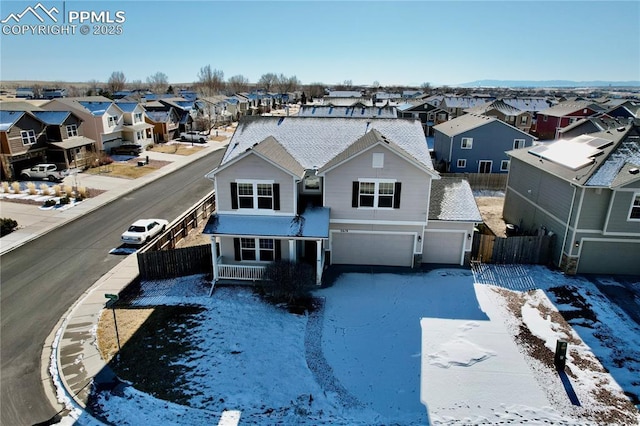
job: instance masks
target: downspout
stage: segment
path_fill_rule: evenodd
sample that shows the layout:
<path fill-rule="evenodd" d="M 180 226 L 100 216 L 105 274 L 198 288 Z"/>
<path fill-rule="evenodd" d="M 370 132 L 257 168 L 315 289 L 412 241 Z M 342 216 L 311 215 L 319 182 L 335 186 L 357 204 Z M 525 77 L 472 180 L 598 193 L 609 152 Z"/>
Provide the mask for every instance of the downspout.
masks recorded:
<path fill-rule="evenodd" d="M 451 172 L 452 156 L 453 145 L 454 141 L 454 137 L 452 135 L 450 138 L 450 149 L 448 161 L 449 165 L 447 168 L 446 172 Z"/>
<path fill-rule="evenodd" d="M 573 210 L 574 206 L 575 199 L 577 187 L 572 183 L 569 184 L 574 188 L 574 189 L 571 202 L 571 205 L 566 225 L 563 241 L 561 248 L 561 251 L 560 256 L 558 262 L 558 266 L 559 268 L 562 263 L 562 257 L 564 250 L 564 249 L 568 235 L 569 229 L 569 225 Z"/>

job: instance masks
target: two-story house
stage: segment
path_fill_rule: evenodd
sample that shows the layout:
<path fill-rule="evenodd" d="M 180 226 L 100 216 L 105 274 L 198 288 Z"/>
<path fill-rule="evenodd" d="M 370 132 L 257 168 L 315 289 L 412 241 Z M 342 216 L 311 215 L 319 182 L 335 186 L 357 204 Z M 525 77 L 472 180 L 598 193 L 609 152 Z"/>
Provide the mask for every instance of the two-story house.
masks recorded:
<path fill-rule="evenodd" d="M 568 273 L 640 274 L 640 128 L 637 123 L 623 125 L 597 132 L 554 141 L 529 148 L 510 151 L 511 163 L 505 199 L 503 214 L 505 220 L 529 232 L 541 231 L 555 236 L 552 246 L 553 262 Z"/>
<path fill-rule="evenodd" d="M 558 138 L 561 129 L 581 119 L 593 116 L 597 113 L 603 111 L 603 108 L 593 102 L 587 101 L 566 101 L 545 109 L 538 112 L 536 120 L 535 131 L 531 131 L 541 140 L 553 140 Z"/>
<path fill-rule="evenodd" d="M 502 121 L 528 133 L 532 126 L 534 114 L 529 111 L 524 111 L 501 99 L 499 99 L 494 101 L 465 110 L 466 113 L 495 117 Z"/>
<path fill-rule="evenodd" d="M 122 143 L 123 138 L 124 112 L 114 102 L 107 98 L 102 96 L 88 96 L 90 97 L 61 98 L 52 100 L 44 105 L 43 109 L 51 111 L 71 111 L 84 121 L 84 132 L 85 136 L 96 141 L 96 150 L 103 151 L 109 152 L 112 147 L 117 146 Z"/>
<path fill-rule="evenodd" d="M 399 119 L 277 117 L 246 117 L 240 121 L 219 166 L 207 176 L 213 180 L 216 193 L 216 208 L 203 232 L 211 235 L 214 264 L 214 279 L 259 279 L 266 263 L 280 259 L 311 262 L 315 267 L 316 283 L 320 282 L 325 265 L 334 264 L 416 266 L 423 262 L 436 262 L 462 264 L 471 248 L 473 228 L 481 219 L 469 186 L 453 182 L 438 187 L 434 209 L 430 208 L 433 181 L 441 179 L 433 168 L 420 121 Z M 458 206 L 470 207 L 461 213 Z"/>
<path fill-rule="evenodd" d="M 180 116 L 173 107 L 168 107 L 170 108 L 159 110 L 146 110 L 144 117 L 146 122 L 154 126 L 153 132 L 155 140 L 155 142 L 166 142 L 179 137 L 179 128 Z"/>
<path fill-rule="evenodd" d="M 531 146 L 535 137 L 494 117 L 472 114 L 466 114 L 462 116 L 434 126 L 434 154 L 437 167 L 439 171 L 454 173 L 507 173 L 509 169 L 509 158 L 505 152 L 509 150 Z"/>
<path fill-rule="evenodd" d="M 433 132 L 432 129 L 435 123 L 436 117 L 436 111 L 438 108 L 424 100 L 414 100 L 408 103 L 398 105 L 397 108 L 399 117 L 404 118 L 419 119 L 423 126 L 424 134 L 427 136 L 433 136 Z M 446 121 L 446 116 L 442 121 Z"/>
<path fill-rule="evenodd" d="M 2 179 L 16 179 L 23 168 L 27 168 L 36 163 L 45 161 L 47 148 L 46 126 L 43 122 L 27 111 L 0 110 L 0 140 L 2 172 Z"/>
<path fill-rule="evenodd" d="M 148 145 L 154 142 L 153 130 L 154 126 L 146 122 L 145 117 L 146 112 L 142 105 L 136 102 L 117 102 L 116 105 L 123 111 L 123 120 L 122 133 L 123 141 L 140 145 L 144 148 Z"/>

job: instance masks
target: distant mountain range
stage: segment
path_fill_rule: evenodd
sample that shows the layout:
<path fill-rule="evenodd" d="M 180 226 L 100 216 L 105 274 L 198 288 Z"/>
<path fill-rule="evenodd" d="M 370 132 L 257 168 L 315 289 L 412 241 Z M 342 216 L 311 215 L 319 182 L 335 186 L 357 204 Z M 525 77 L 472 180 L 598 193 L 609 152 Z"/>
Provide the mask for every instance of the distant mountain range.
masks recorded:
<path fill-rule="evenodd" d="M 566 88 L 589 87 L 594 88 L 599 87 L 603 88 L 622 87 L 640 87 L 640 81 L 581 81 L 559 80 L 546 80 L 542 81 L 526 80 L 478 80 L 473 82 L 463 83 L 456 86 L 461 87 L 500 87 L 523 88 Z"/>

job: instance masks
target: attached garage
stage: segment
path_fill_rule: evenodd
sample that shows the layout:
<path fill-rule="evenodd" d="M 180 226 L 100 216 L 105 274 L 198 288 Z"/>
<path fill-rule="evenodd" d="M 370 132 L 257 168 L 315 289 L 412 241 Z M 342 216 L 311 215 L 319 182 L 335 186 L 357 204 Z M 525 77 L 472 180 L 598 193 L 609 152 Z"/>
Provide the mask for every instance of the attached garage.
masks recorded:
<path fill-rule="evenodd" d="M 614 270 L 616 274 L 629 275 L 640 275 L 640 242 L 600 241 L 584 241 L 583 239 L 577 273 L 611 274 Z"/>
<path fill-rule="evenodd" d="M 430 231 L 426 231 L 424 237 L 423 252 L 422 263 L 462 264 L 466 232 L 452 232 L 442 231 L 438 232 Z"/>
<path fill-rule="evenodd" d="M 396 266 L 412 266 L 413 262 L 414 235 L 406 234 L 382 234 L 347 232 L 332 232 L 331 237 L 331 264 L 373 265 Z"/>

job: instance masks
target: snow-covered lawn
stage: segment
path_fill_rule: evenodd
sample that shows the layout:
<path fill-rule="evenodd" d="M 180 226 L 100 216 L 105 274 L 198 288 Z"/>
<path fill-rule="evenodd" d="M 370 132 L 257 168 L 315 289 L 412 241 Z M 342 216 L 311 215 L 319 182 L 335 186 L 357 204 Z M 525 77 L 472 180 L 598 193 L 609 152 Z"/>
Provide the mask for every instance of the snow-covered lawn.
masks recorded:
<path fill-rule="evenodd" d="M 218 287 L 211 298 L 201 276 L 143 284 L 142 296 L 135 301 L 136 306 L 189 304 L 203 307 L 196 326 L 190 330 L 193 346 L 179 362 L 187 372 L 180 390 L 189 397 L 188 407 L 159 400 L 128 386 L 97 394 L 97 404 L 110 423 L 121 425 L 161 424 L 165 425 L 234 424 L 249 424 L 364 425 L 469 424 L 527 423 L 532 424 L 638 424 L 640 417 L 622 391 L 640 394 L 640 328 L 606 300 L 592 283 L 551 272 L 543 267 L 483 266 L 473 272 L 462 269 L 445 269 L 407 274 L 350 273 L 341 275 L 331 287 L 315 291 L 323 306 L 311 315 L 295 315 L 263 302 L 246 287 Z M 577 309 L 552 288 L 568 286 L 587 301 L 596 319 L 571 328 L 553 304 L 564 310 Z M 568 340 L 570 346 L 566 374 L 559 375 L 552 365 L 556 339 Z"/>

